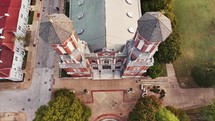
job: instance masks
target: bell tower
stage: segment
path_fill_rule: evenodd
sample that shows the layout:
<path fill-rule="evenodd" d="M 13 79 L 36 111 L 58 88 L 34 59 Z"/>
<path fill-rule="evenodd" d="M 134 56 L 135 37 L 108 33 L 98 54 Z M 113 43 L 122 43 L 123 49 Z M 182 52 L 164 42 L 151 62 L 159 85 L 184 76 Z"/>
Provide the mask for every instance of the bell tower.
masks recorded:
<path fill-rule="evenodd" d="M 172 31 L 171 24 L 170 20 L 160 12 L 146 12 L 138 21 L 138 27 L 135 34 L 134 39 L 126 43 L 126 51 L 128 55 L 126 63 L 124 69 L 123 67 L 123 72 L 122 77 L 141 77 L 147 70 L 150 66 L 153 66 L 154 61 L 153 56 L 158 49 L 159 44 L 163 41 L 170 35 Z"/>

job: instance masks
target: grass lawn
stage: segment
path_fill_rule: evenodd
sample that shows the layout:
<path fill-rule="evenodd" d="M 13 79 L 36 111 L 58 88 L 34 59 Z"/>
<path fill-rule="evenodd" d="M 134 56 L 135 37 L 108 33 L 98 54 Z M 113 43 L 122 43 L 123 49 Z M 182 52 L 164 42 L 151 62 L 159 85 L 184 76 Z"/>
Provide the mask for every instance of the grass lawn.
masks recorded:
<path fill-rule="evenodd" d="M 161 75 L 159 76 L 162 77 L 167 77 L 167 73 L 166 64 L 161 64 L 161 67 L 163 71 Z"/>
<path fill-rule="evenodd" d="M 214 0 L 175 0 L 174 6 L 174 10 L 176 15 L 177 23 L 177 28 L 181 35 L 182 39 L 182 55 L 174 62 L 174 66 L 179 82 L 181 82 L 185 83 L 186 87 L 196 87 L 196 86 L 192 80 L 190 73 L 191 68 L 196 64 L 206 62 L 210 60 L 215 60 L 215 25 L 212 23 L 213 19 L 215 23 L 215 4 Z"/>
<path fill-rule="evenodd" d="M 29 15 L 28 24 L 32 24 L 33 23 L 34 11 L 29 11 Z"/>

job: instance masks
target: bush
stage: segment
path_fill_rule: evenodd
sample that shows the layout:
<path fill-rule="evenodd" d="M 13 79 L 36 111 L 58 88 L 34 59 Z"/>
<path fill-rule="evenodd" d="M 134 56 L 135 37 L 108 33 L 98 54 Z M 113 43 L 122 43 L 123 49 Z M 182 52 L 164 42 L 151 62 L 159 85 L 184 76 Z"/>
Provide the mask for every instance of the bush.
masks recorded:
<path fill-rule="evenodd" d="M 175 61 L 179 56 L 180 54 L 181 56 L 181 43 L 180 38 L 178 33 L 174 32 L 166 39 L 167 40 L 163 42 L 159 45 L 158 49 L 160 50 L 156 52 L 154 56 L 155 59 L 162 63 L 171 63 Z"/>
<path fill-rule="evenodd" d="M 203 119 L 205 119 L 207 121 L 215 121 L 215 99 L 213 99 L 212 103 L 204 108 L 203 109 L 201 112 L 201 113 L 203 117 Z"/>
<path fill-rule="evenodd" d="M 194 66 L 191 71 L 191 74 L 196 84 L 200 86 L 201 87 L 210 87 L 214 85 L 215 85 L 215 62 L 209 62 L 203 65 Z"/>
<path fill-rule="evenodd" d="M 147 71 L 147 75 L 148 75 L 153 79 L 154 79 L 160 76 L 163 72 L 161 65 L 162 64 L 159 64 L 156 60 L 154 64 L 154 65 L 150 67 L 149 68 Z"/>
<path fill-rule="evenodd" d="M 165 108 L 160 108 L 158 112 L 156 114 L 156 121 L 179 121 L 179 119 L 171 112 Z"/>
<path fill-rule="evenodd" d="M 166 106 L 166 110 L 167 109 L 174 114 L 175 114 L 176 117 L 181 121 L 190 121 L 189 117 L 188 116 L 185 112 L 184 110 L 175 108 L 176 107 L 170 106 Z"/>

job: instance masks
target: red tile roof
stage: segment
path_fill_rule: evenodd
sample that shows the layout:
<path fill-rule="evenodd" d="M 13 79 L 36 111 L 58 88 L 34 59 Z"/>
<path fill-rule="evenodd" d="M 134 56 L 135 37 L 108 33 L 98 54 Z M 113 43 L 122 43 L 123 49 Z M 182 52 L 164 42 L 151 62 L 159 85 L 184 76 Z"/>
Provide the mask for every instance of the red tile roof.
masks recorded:
<path fill-rule="evenodd" d="M 12 64 L 14 53 L 13 51 L 14 47 L 14 39 L 15 37 L 14 32 L 16 32 L 20 9 L 22 0 L 0 0 L 0 16 L 4 16 L 0 18 L 0 29 L 4 28 L 3 29 L 3 31 L 1 35 L 5 37 L 5 39 L 0 39 L 0 50 L 1 48 L 0 55 L 0 60 L 3 62 L 0 62 L 0 77 L 8 77 L 10 73 L 10 70 L 12 66 Z M 5 16 L 3 15 L 8 12 L 9 16 Z"/>

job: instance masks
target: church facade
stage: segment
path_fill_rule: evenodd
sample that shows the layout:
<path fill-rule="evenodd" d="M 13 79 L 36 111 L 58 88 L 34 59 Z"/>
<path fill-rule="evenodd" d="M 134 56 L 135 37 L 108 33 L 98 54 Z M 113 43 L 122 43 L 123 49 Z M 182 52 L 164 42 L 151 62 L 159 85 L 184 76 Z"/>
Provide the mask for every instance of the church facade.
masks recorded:
<path fill-rule="evenodd" d="M 47 41 L 60 56 L 59 68 L 63 69 L 67 74 L 74 78 L 104 79 L 136 78 L 141 77 L 154 62 L 153 56 L 158 49 L 159 44 L 167 38 L 172 33 L 171 23 L 169 19 L 160 12 L 147 12 L 142 16 L 140 11 L 137 6 L 139 6 L 139 0 L 127 1 L 122 0 L 118 3 L 113 0 L 100 0 L 96 2 L 96 0 L 88 1 L 82 0 L 81 3 L 72 3 L 72 12 L 73 12 L 69 18 L 63 14 L 53 14 L 48 16 L 45 22 L 41 23 L 40 30 L 40 35 L 43 40 Z M 117 11 L 114 13 L 110 13 L 116 7 Z M 118 9 L 123 2 L 125 2 L 121 9 Z M 92 6 L 91 1 L 97 3 Z M 130 8 L 130 12 L 123 11 Z M 74 13 L 79 12 L 78 15 Z"/>

